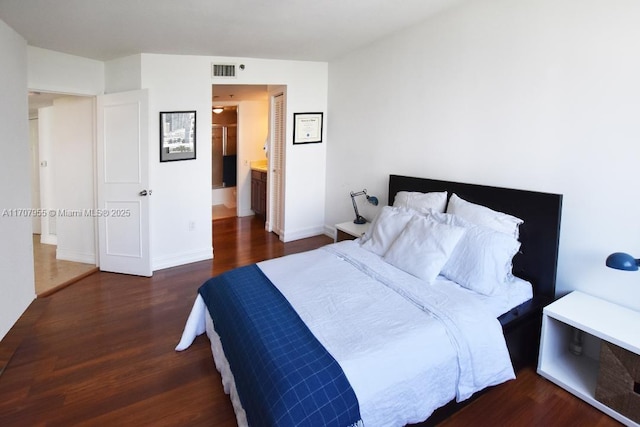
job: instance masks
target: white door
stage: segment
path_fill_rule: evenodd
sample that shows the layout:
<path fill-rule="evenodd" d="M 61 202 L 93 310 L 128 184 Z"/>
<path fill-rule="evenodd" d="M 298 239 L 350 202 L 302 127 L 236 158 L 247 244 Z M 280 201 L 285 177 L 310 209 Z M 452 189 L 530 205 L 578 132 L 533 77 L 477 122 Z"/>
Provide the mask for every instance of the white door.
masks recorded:
<path fill-rule="evenodd" d="M 284 225 L 284 180 L 285 112 L 285 96 L 282 92 L 272 97 L 270 159 L 269 190 L 268 225 L 267 227 L 268 231 L 272 231 L 282 237 Z"/>
<path fill-rule="evenodd" d="M 150 250 L 149 201 L 152 192 L 149 188 L 148 167 L 148 94 L 145 90 L 99 96 L 97 102 L 97 205 L 99 253 L 100 270 L 105 271 L 145 276 L 152 276 Z"/>

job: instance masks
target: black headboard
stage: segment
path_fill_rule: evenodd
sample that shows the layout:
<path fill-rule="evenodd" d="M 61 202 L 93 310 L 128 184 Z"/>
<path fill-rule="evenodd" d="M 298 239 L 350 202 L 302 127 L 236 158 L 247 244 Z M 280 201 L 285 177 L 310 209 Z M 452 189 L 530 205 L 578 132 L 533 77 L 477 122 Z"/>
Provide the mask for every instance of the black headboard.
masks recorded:
<path fill-rule="evenodd" d="M 416 191 L 421 192 L 448 191 L 449 195 L 455 193 L 464 200 L 483 205 L 498 211 L 508 213 L 524 220 L 520 228 L 521 250 L 514 258 L 513 274 L 532 283 L 534 288 L 534 295 L 547 297 L 551 299 L 555 298 L 555 287 L 562 204 L 562 195 L 453 182 L 394 175 L 390 175 L 389 186 L 389 205 L 392 205 L 397 191 Z"/>

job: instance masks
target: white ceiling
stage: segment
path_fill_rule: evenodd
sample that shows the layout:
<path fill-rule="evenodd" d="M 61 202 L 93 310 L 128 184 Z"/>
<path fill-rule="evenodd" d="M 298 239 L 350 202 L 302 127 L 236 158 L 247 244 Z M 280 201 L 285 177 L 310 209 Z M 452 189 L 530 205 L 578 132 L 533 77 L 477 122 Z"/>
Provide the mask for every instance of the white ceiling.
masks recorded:
<path fill-rule="evenodd" d="M 339 0 L 121 0 L 0 0 L 0 18 L 26 39 L 29 45 L 103 61 L 140 53 L 184 54 L 301 60 L 328 61 L 424 20 L 443 9 L 455 5 L 462 0 Z M 266 87 L 224 85 L 214 87 L 214 102 L 238 100 L 259 99 L 266 97 Z M 30 116 L 36 116 L 37 108 L 53 104 L 52 100 L 61 95 L 41 93 L 29 96 Z"/>
<path fill-rule="evenodd" d="M 139 53 L 191 54 L 197 55 L 328 61 L 426 19 L 444 8 L 451 6 L 463 0 L 172 0 L 0 0 L 0 18 L 25 38 L 30 45 L 103 61 Z"/>

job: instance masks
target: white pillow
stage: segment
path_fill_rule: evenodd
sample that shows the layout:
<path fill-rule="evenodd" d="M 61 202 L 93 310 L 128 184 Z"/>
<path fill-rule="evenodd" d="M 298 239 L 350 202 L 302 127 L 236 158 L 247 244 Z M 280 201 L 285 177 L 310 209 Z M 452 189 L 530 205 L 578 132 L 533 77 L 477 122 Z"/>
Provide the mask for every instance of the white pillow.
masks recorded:
<path fill-rule="evenodd" d="M 449 214 L 434 214 L 430 217 L 439 222 L 464 227 L 466 230 L 441 272 L 442 275 L 466 288 L 485 295 L 494 295 L 503 289 L 503 285 L 511 278 L 512 260 L 520 247 L 520 243 L 513 237 L 484 226 L 473 224 L 457 216 Z"/>
<path fill-rule="evenodd" d="M 414 216 L 408 223 L 394 242 L 384 256 L 385 261 L 427 282 L 432 282 L 438 275 L 456 246 L 465 232 L 465 228 L 452 225 L 438 223 L 427 217 Z"/>
<path fill-rule="evenodd" d="M 438 212 L 445 212 L 447 197 L 447 192 L 432 192 L 426 193 L 416 192 L 398 191 L 395 197 L 393 207 L 404 207 L 412 209 L 422 213 L 427 213 L 431 210 Z"/>
<path fill-rule="evenodd" d="M 415 213 L 403 208 L 397 208 L 384 206 L 372 223 L 369 229 L 361 241 L 361 247 L 381 256 L 385 253 L 398 236 Z"/>
<path fill-rule="evenodd" d="M 484 206 L 468 202 L 462 199 L 454 193 L 451 197 L 448 204 L 446 212 L 452 214 L 456 215 L 474 224 L 485 226 L 497 231 L 507 234 L 517 239 L 519 238 L 519 227 L 523 222 L 523 220 L 511 215 L 493 210 Z"/>

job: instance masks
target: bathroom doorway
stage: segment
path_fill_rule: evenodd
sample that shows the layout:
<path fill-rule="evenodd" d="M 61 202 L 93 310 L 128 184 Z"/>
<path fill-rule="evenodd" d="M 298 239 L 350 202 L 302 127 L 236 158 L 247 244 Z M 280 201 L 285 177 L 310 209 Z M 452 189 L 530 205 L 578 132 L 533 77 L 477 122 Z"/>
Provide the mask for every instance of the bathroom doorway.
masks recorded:
<path fill-rule="evenodd" d="M 266 167 L 267 161 L 266 142 L 269 131 L 269 94 L 267 85 L 217 85 L 212 85 L 212 111 L 211 115 L 212 137 L 212 165 L 211 170 L 213 218 L 218 220 L 217 210 L 229 211 L 231 216 L 243 217 L 255 215 L 252 205 L 252 170 L 259 166 Z M 225 136 L 226 138 L 226 156 L 229 156 L 227 162 L 232 163 L 230 169 L 223 165 Z M 232 170 L 235 165 L 235 187 L 232 178 L 227 179 L 228 170 Z M 235 111 L 235 128 L 233 117 Z"/>
<path fill-rule="evenodd" d="M 237 106 L 219 107 L 214 106 L 212 118 L 212 189 L 232 187 L 236 187 L 237 167 Z"/>
<path fill-rule="evenodd" d="M 212 205 L 212 217 L 216 219 L 236 216 L 237 207 L 236 198 L 238 139 L 238 106 L 218 106 L 214 105 L 212 109 L 212 138 L 211 142 L 212 160 L 212 194 L 218 194 L 218 201 Z"/>

